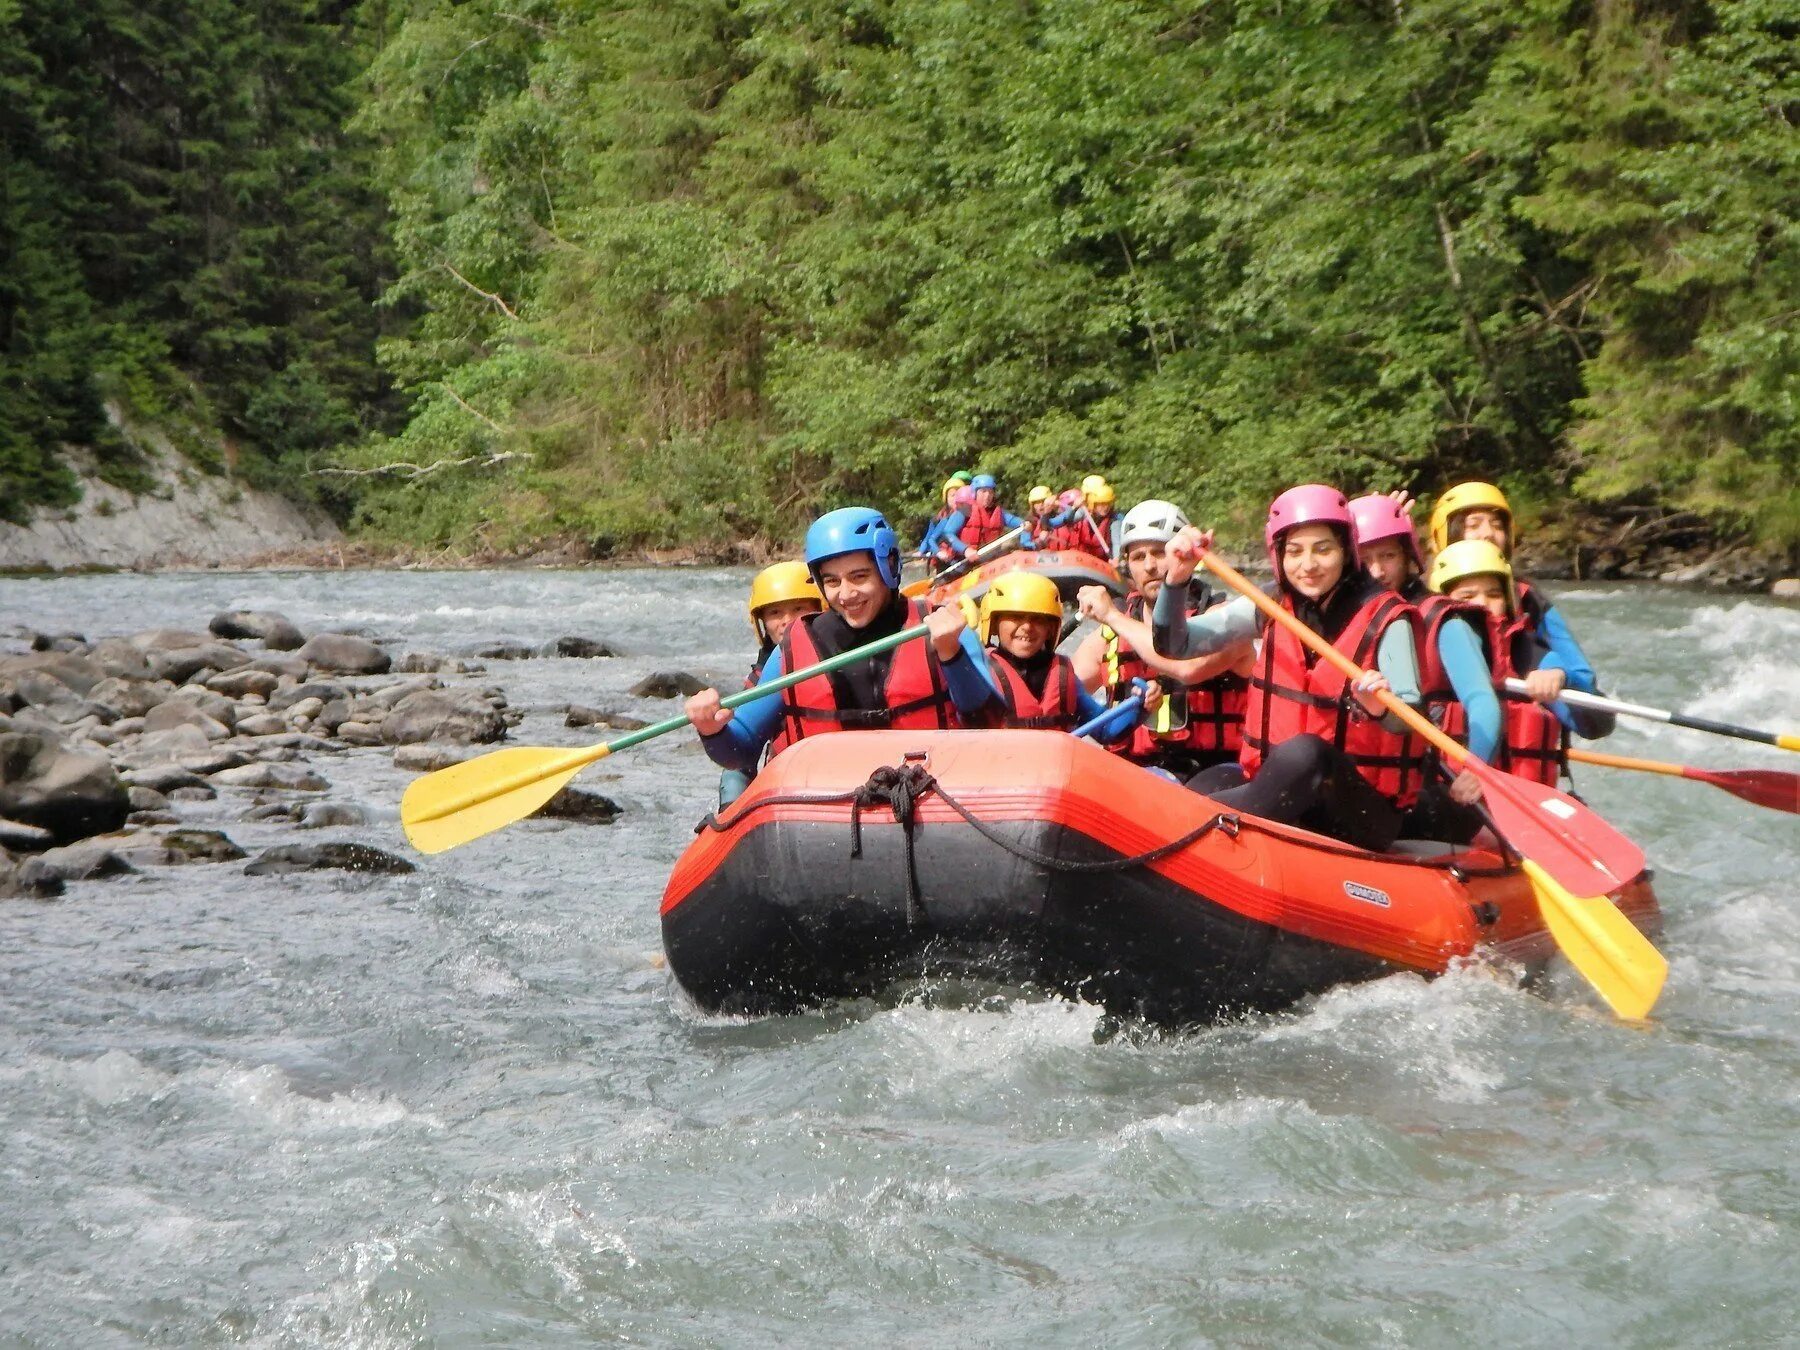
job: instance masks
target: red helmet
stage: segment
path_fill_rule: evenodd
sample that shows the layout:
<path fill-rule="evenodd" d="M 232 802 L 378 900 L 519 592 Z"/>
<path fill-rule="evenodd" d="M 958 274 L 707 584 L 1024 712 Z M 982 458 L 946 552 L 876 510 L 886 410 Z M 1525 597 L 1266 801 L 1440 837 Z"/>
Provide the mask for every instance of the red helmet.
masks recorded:
<path fill-rule="evenodd" d="M 1281 577 L 1279 551 L 1281 536 L 1299 525 L 1321 523 L 1341 526 L 1351 553 L 1350 565 L 1354 567 L 1358 538 L 1355 522 L 1344 494 L 1337 489 L 1325 485 L 1310 484 L 1291 488 L 1277 497 L 1270 506 L 1265 525 L 1265 544 L 1277 578 Z"/>
<path fill-rule="evenodd" d="M 1408 511 L 1392 498 L 1382 494 L 1368 494 L 1349 501 L 1358 548 L 1389 539 L 1402 539 L 1416 567 L 1423 573 L 1424 565 L 1416 530 Z"/>

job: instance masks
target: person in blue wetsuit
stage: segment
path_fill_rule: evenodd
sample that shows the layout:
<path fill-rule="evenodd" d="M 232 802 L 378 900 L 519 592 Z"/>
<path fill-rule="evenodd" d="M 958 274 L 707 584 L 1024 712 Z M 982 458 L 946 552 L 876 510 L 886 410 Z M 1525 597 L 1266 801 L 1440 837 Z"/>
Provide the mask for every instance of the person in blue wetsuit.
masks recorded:
<path fill-rule="evenodd" d="M 924 622 L 929 634 L 826 675 L 815 676 L 770 697 L 731 710 L 723 708 L 717 690 L 704 690 L 688 699 L 684 711 L 701 735 L 706 754 L 722 767 L 748 770 L 806 736 L 858 729 L 946 729 L 985 705 L 993 689 L 985 673 L 985 655 L 959 607 L 951 604 L 924 616 L 915 602 L 901 594 L 898 536 L 879 511 L 857 507 L 828 512 L 808 528 L 804 559 L 829 608 L 824 613 L 807 615 L 791 625 L 759 674 L 758 685 Z"/>
<path fill-rule="evenodd" d="M 995 542 L 1008 532 L 1026 526 L 1028 522 L 1004 510 L 997 503 L 997 482 L 991 474 L 977 474 L 969 485 L 973 493 L 973 503 L 946 520 L 940 532 L 940 538 L 952 552 L 966 559 L 973 559 L 980 549 Z M 1029 533 L 1019 541 L 1022 548 L 1036 547 Z"/>

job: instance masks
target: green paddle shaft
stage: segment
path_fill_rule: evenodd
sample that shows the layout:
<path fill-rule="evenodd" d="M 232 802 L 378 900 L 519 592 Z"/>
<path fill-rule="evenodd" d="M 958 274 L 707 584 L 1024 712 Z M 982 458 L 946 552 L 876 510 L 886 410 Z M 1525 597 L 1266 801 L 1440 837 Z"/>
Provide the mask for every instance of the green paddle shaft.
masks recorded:
<path fill-rule="evenodd" d="M 810 666 L 723 698 L 720 707 L 732 709 L 783 691 L 807 679 L 833 672 L 928 634 L 928 626 L 922 623 L 819 662 Z M 663 720 L 607 743 L 608 753 L 615 753 L 689 725 L 689 719 L 683 714 Z"/>
<path fill-rule="evenodd" d="M 1662 722 L 1672 725 L 1795 750 L 1800 748 L 1800 737 L 1738 726 L 1565 688 L 1557 699 L 1571 706 Z M 1506 693 L 1517 696 L 1527 695 L 1527 687 L 1523 679 L 1509 678 L 1506 682 Z"/>
<path fill-rule="evenodd" d="M 922 594 L 957 580 L 972 570 L 1000 555 L 1018 542 L 1028 527 L 1022 524 L 979 549 L 974 559 L 965 559 L 946 568 L 935 575 L 909 584 L 906 594 Z"/>

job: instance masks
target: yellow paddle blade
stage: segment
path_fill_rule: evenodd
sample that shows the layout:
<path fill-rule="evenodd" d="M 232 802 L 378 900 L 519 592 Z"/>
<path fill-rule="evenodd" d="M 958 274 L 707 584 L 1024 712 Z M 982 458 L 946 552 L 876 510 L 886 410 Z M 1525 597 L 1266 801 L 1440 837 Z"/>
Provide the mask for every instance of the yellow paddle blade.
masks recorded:
<path fill-rule="evenodd" d="M 531 814 L 552 798 L 578 771 L 610 753 L 611 746 L 600 745 L 576 749 L 512 748 L 495 752 L 419 777 L 406 789 L 402 801 L 402 825 L 411 844 L 422 853 L 431 854 L 461 845 Z"/>
<path fill-rule="evenodd" d="M 1646 1016 L 1657 1000 L 1667 976 L 1668 961 L 1606 896 L 1579 898 L 1567 890 L 1530 859 L 1520 859 L 1521 865 L 1530 882 L 1547 926 L 1559 949 L 1619 1016 L 1634 1021 Z"/>
<path fill-rule="evenodd" d="M 1781 748 L 1792 751 L 1800 751 L 1800 735 L 1783 733 L 1778 733 L 1776 737 L 1776 744 Z"/>

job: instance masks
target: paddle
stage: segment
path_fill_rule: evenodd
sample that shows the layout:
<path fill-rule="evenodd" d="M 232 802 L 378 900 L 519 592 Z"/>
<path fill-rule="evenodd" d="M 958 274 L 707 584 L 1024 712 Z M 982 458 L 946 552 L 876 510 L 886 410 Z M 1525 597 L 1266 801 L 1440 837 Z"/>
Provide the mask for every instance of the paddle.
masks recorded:
<path fill-rule="evenodd" d="M 1800 815 L 1800 774 L 1774 770 L 1746 770 L 1716 771 L 1669 763 L 1618 756 L 1571 747 L 1567 756 L 1574 761 L 1600 766 L 1641 771 L 1689 779 L 1715 786 L 1753 804 Z"/>
<path fill-rule="evenodd" d="M 1800 735 L 1769 732 L 1705 719 L 1682 713 L 1652 708 L 1607 697 L 1565 689 L 1557 698 L 1573 706 L 1640 718 L 1775 746 L 1792 751 L 1800 751 Z M 1525 696 L 1527 690 L 1523 680 L 1508 679 L 1505 683 L 1506 693 Z"/>
<path fill-rule="evenodd" d="M 1560 949 L 1620 1017 L 1642 1018 L 1653 1005 L 1667 976 L 1667 961 L 1606 896 L 1643 872 L 1644 856 L 1636 846 L 1574 798 L 1485 764 L 1389 691 L 1380 691 L 1378 701 L 1453 764 L 1476 774 L 1483 787 L 1483 801 L 1497 832 L 1519 856 L 1549 930 Z M 1354 662 L 1209 550 L 1202 547 L 1197 558 L 1217 576 L 1352 681 L 1365 673 Z"/>
<path fill-rule="evenodd" d="M 431 854 L 464 844 L 534 813 L 584 767 L 610 755 L 690 725 L 686 715 L 672 717 L 609 742 L 581 748 L 520 747 L 501 750 L 419 777 L 408 787 L 402 798 L 402 822 L 409 841 L 421 852 Z M 920 624 L 721 699 L 721 707 L 731 709 L 778 693 L 806 679 L 827 674 L 928 634 L 928 625 Z"/>
<path fill-rule="evenodd" d="M 1144 702 L 1144 681 L 1135 679 L 1132 684 L 1138 689 L 1137 693 L 1115 705 L 1109 706 L 1106 710 L 1089 721 L 1075 728 L 1071 734 L 1079 738 L 1087 737 L 1128 709 L 1140 709 Z"/>
<path fill-rule="evenodd" d="M 1007 551 L 1016 544 L 1029 526 L 1020 525 L 981 548 L 973 559 L 965 559 L 934 575 L 911 582 L 902 587 L 902 594 L 913 599 L 927 594 L 932 590 L 959 579 L 970 571 Z"/>

